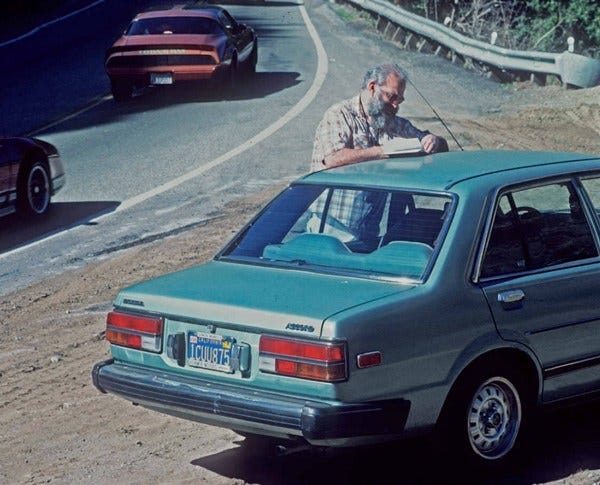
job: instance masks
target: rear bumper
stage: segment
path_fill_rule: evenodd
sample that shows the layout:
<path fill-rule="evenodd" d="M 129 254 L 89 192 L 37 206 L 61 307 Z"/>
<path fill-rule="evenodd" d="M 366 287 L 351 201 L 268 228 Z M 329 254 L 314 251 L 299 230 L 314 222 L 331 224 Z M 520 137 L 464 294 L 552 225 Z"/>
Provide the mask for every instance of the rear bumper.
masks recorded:
<path fill-rule="evenodd" d="M 190 66 L 163 66 L 139 68 L 113 68 L 107 69 L 107 74 L 111 80 L 126 80 L 141 85 L 146 85 L 150 84 L 150 77 L 152 73 L 166 73 L 171 74 L 174 83 L 188 81 L 199 81 L 213 79 L 218 76 L 229 67 L 229 64 L 224 64 L 212 65 Z"/>
<path fill-rule="evenodd" d="M 92 373 L 93 383 L 100 391 L 114 394 L 151 409 L 183 418 L 244 432 L 269 435 L 282 438 L 302 438 L 312 444 L 322 446 L 349 446 L 392 439 L 401 436 L 409 412 L 410 402 L 401 399 L 390 401 L 333 405 L 328 403 L 288 397 L 273 393 L 252 390 L 205 380 L 158 372 L 117 362 L 112 359 L 95 364 Z"/>

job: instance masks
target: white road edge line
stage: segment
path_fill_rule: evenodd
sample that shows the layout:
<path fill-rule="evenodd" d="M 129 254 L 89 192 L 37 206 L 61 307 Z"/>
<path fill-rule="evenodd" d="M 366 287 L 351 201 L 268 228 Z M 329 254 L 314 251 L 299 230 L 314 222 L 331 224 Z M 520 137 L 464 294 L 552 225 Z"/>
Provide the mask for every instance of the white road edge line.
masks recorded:
<path fill-rule="evenodd" d="M 278 120 L 244 143 L 204 165 L 156 188 L 126 200 L 119 205 L 116 210 L 102 215 L 87 222 L 97 222 L 107 218 L 114 214 L 130 208 L 151 198 L 174 188 L 212 169 L 230 159 L 242 153 L 270 136 L 280 129 L 306 109 L 309 104 L 313 101 L 324 82 L 328 69 L 328 58 L 322 42 L 303 5 L 299 5 L 299 9 L 317 52 L 317 67 L 315 77 L 310 88 L 300 101 Z M 64 231 L 58 231 L 53 234 L 7 252 L 0 255 L 0 260 L 6 257 L 54 238 L 61 235 Z M 78 113 L 88 110 L 94 106 L 88 106 Z M 101 99 L 99 103 L 105 100 Z"/>
<path fill-rule="evenodd" d="M 22 35 L 16 38 L 11 39 L 0 43 L 0 47 L 4 47 L 6 46 L 24 39 L 36 33 L 49 26 L 59 22 L 102 3 L 106 0 L 98 0 L 93 3 L 85 7 L 83 7 L 64 16 L 53 20 L 41 25 Z"/>

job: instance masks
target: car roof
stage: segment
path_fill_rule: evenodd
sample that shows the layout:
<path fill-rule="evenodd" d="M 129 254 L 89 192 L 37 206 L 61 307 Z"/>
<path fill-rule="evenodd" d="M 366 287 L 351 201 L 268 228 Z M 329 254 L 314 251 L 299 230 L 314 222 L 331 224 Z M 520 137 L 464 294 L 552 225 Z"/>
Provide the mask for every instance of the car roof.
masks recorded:
<path fill-rule="evenodd" d="M 316 184 L 360 186 L 374 186 L 394 188 L 415 188 L 446 191 L 467 180 L 482 179 L 495 174 L 511 172 L 522 177 L 524 169 L 534 177 L 552 176 L 565 170 L 564 164 L 570 165 L 567 171 L 600 169 L 600 157 L 596 155 L 561 152 L 484 150 L 480 151 L 455 151 L 417 157 L 390 158 L 353 164 L 312 173 L 302 178 L 297 182 Z M 581 163 L 588 160 L 592 163 Z"/>
<path fill-rule="evenodd" d="M 219 6 L 186 6 L 178 5 L 168 9 L 164 9 L 147 11 L 136 15 L 135 20 L 154 18 L 175 17 L 200 17 L 216 19 L 218 18 L 219 13 L 226 10 Z"/>

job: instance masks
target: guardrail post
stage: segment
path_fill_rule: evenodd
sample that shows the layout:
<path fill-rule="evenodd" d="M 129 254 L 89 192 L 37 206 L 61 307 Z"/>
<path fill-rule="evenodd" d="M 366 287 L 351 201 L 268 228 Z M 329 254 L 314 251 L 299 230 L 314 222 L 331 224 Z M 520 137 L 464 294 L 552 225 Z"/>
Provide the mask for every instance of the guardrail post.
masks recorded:
<path fill-rule="evenodd" d="M 403 30 L 400 26 L 396 26 L 395 32 L 394 33 L 391 38 L 392 41 L 398 43 L 400 42 L 403 35 Z"/>
<path fill-rule="evenodd" d="M 454 64 L 458 63 L 456 62 L 461 62 L 464 66 L 464 57 L 457 53 L 456 51 L 452 51 L 451 54 L 451 62 Z"/>
<path fill-rule="evenodd" d="M 415 35 L 411 32 L 409 32 L 405 38 L 403 44 L 403 48 L 407 50 L 411 50 L 414 47 L 415 43 Z"/>
<path fill-rule="evenodd" d="M 530 80 L 533 83 L 540 86 L 544 86 L 546 83 L 546 78 L 547 78 L 546 74 L 540 73 L 531 73 Z"/>

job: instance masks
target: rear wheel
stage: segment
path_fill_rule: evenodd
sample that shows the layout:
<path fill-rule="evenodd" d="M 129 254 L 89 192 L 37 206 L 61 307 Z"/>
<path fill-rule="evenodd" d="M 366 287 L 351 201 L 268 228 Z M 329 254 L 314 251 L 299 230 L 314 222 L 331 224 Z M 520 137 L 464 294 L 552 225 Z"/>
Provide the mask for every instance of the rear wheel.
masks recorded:
<path fill-rule="evenodd" d="M 225 86 L 227 88 L 231 88 L 235 85 L 237 78 L 238 72 L 237 59 L 233 58 L 230 66 L 226 73 Z"/>
<path fill-rule="evenodd" d="M 448 399 L 448 403 L 440 419 L 442 439 L 446 451 L 461 456 L 478 465 L 492 466 L 510 461 L 515 454 L 515 450 L 523 439 L 524 427 L 527 421 L 530 404 L 525 391 L 526 387 L 523 378 L 514 370 L 497 367 L 477 372 L 472 375 L 464 377 Z"/>
<path fill-rule="evenodd" d="M 247 72 L 250 74 L 255 74 L 256 70 L 256 67 L 258 59 L 258 46 L 256 40 L 253 45 L 252 51 L 247 61 L 246 68 L 247 66 Z"/>
<path fill-rule="evenodd" d="M 45 162 L 34 162 L 26 168 L 24 172 L 20 175 L 18 187 L 17 202 L 20 210 L 29 215 L 34 216 L 43 216 L 48 212 L 50 204 L 51 192 L 49 171 Z"/>
<path fill-rule="evenodd" d="M 501 376 L 495 376 L 489 378 L 480 385 L 472 396 L 467 411 L 467 433 L 469 444 L 476 455 L 487 460 L 495 460 L 506 456 L 514 447 L 521 426 L 522 412 L 520 395 L 515 386 L 507 379 Z"/>
<path fill-rule="evenodd" d="M 113 97 L 115 101 L 120 102 L 126 101 L 131 99 L 133 95 L 133 85 L 130 81 L 116 80 L 111 80 L 111 90 Z"/>

